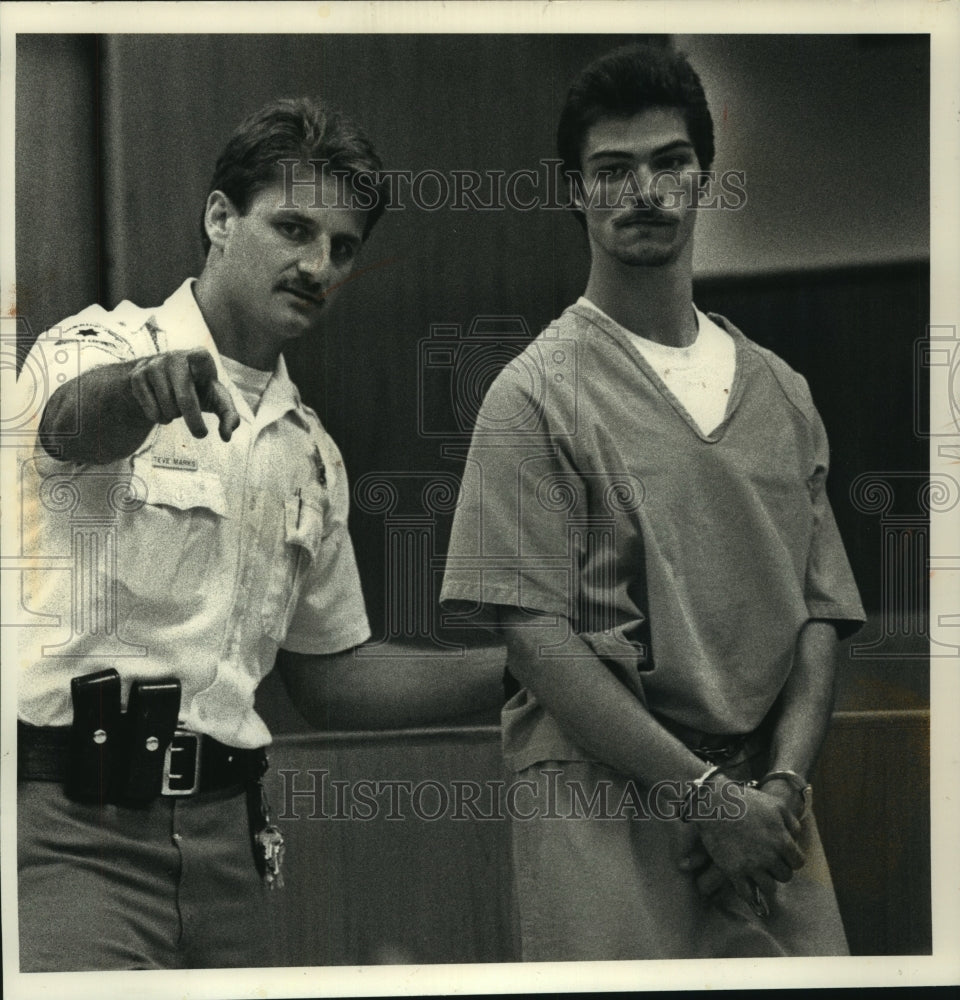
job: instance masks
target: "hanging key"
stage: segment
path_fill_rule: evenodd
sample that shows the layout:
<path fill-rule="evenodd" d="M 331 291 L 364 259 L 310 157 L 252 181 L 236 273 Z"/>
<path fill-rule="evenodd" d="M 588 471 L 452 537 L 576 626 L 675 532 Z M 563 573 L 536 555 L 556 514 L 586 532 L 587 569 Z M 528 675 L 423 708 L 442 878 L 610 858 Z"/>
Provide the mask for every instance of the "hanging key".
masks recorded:
<path fill-rule="evenodd" d="M 279 828 L 275 825 L 269 823 L 256 834 L 256 842 L 260 850 L 264 865 L 263 879 L 269 888 L 283 888 L 284 884 L 283 876 L 281 871 L 285 849 L 283 836 Z"/>

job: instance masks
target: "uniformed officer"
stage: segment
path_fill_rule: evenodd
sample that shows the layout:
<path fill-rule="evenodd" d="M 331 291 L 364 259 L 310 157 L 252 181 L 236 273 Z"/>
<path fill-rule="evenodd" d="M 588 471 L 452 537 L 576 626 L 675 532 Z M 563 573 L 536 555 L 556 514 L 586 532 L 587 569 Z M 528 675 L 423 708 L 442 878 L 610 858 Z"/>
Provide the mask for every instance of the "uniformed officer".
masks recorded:
<path fill-rule="evenodd" d="M 19 689 L 19 924 L 22 971 L 240 966 L 270 963 L 269 943 L 251 918 L 263 880 L 275 876 L 280 839 L 260 807 L 257 787 L 270 734 L 254 708 L 254 693 L 276 661 L 298 706 L 310 720 L 343 726 L 412 724 L 462 712 L 499 697 L 498 677 L 405 660 L 386 677 L 383 663 L 351 656 L 370 635 L 347 523 L 348 482 L 338 449 L 289 378 L 282 354 L 285 345 L 317 334 L 383 208 L 377 175 L 382 163 L 365 135 L 344 116 L 304 99 L 278 101 L 251 115 L 231 138 L 216 165 L 202 220 L 206 259 L 200 278 L 187 280 L 158 308 L 92 306 L 60 324 L 54 348 L 74 376 L 54 392 L 37 423 L 37 446 L 22 466 L 26 554 L 75 553 L 74 572 L 37 571 L 25 578 L 25 603 L 39 615 L 70 615 L 70 635 L 53 645 L 47 629 L 22 628 Z M 50 362 L 50 338 L 41 337 L 30 364 Z M 318 162 L 315 184 L 301 183 Z"/>

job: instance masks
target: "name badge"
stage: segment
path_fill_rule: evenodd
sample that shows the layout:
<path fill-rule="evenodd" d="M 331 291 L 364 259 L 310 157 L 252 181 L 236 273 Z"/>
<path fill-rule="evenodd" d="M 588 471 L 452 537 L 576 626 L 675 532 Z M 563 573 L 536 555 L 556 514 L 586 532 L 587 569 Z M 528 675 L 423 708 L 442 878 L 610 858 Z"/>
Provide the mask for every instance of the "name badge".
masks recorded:
<path fill-rule="evenodd" d="M 181 456 L 167 456 L 154 454 L 152 457 L 152 463 L 153 467 L 158 468 L 173 469 L 185 471 L 198 471 L 198 462 L 195 457 Z"/>

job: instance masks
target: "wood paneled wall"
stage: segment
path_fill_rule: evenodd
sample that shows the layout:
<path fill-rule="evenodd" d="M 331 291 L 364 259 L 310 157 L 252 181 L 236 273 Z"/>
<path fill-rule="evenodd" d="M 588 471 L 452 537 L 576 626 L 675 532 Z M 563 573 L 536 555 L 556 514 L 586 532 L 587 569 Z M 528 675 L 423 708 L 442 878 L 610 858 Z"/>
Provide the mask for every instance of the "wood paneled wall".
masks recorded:
<path fill-rule="evenodd" d="M 16 46 L 16 166 L 15 171 L 16 311 L 35 337 L 59 320 L 96 301 L 101 301 L 104 292 L 100 279 L 100 232 L 102 201 L 100 197 L 98 103 L 99 98 L 98 37 L 91 35 L 20 35 Z M 18 346 L 29 349 L 27 341 Z"/>

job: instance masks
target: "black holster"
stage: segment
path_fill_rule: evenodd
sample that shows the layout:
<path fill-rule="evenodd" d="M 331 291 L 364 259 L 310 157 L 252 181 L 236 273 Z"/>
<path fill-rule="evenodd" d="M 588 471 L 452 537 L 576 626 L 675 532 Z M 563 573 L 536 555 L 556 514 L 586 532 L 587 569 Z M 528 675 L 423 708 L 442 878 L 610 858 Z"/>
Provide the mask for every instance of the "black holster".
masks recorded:
<path fill-rule="evenodd" d="M 83 802 L 129 801 L 148 802 L 160 792 L 165 758 L 176 728 L 180 706 L 180 681 L 174 678 L 133 682 L 126 714 L 121 711 L 121 682 L 117 670 L 109 668 L 98 672 L 73 678 L 71 684 L 74 717 L 70 735 L 70 751 L 65 786 L 67 797 Z"/>

